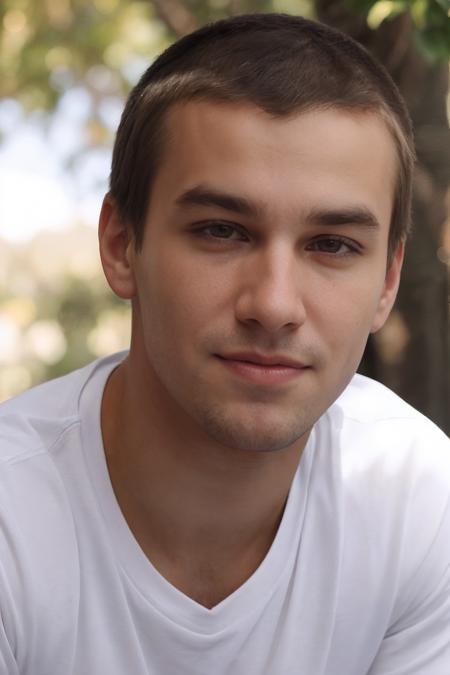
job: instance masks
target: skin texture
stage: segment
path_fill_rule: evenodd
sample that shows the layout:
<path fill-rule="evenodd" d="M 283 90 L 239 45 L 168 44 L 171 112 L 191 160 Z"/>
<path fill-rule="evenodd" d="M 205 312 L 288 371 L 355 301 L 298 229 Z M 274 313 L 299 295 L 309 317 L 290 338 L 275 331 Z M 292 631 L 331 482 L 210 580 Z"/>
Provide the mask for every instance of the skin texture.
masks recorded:
<path fill-rule="evenodd" d="M 344 389 L 357 369 L 369 333 L 382 327 L 395 300 L 403 256 L 403 245 L 399 246 L 391 265 L 386 271 L 388 236 L 397 163 L 394 143 L 382 120 L 374 114 L 333 110 L 309 112 L 287 118 L 273 118 L 254 106 L 202 101 L 173 107 L 167 118 L 168 142 L 150 197 L 143 247 L 139 253 L 111 198 L 106 196 L 100 219 L 100 249 L 106 277 L 117 295 L 132 300 L 133 316 L 131 354 L 109 379 L 102 404 L 102 430 L 111 480 L 124 515 L 148 558 L 171 583 L 205 606 L 212 607 L 243 583 L 263 560 L 276 532 L 294 473 L 312 426 Z M 279 383 L 243 378 L 216 356 L 239 351 L 284 355 L 303 364 L 292 379 Z"/>

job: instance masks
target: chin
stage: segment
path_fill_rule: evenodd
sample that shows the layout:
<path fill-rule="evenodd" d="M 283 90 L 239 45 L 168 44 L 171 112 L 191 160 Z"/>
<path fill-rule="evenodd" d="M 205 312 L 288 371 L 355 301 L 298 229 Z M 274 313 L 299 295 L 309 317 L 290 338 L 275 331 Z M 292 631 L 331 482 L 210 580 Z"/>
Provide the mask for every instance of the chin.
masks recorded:
<path fill-rule="evenodd" d="M 231 419 L 227 419 L 222 410 L 217 414 L 210 409 L 202 420 L 202 426 L 207 435 L 217 443 L 223 446 L 237 450 L 252 452 L 276 452 L 292 446 L 308 433 L 312 425 L 302 418 L 301 414 L 289 423 L 286 419 L 268 421 L 267 416 L 262 420 L 256 417 L 252 420 L 250 414 L 240 420 L 235 416 Z"/>

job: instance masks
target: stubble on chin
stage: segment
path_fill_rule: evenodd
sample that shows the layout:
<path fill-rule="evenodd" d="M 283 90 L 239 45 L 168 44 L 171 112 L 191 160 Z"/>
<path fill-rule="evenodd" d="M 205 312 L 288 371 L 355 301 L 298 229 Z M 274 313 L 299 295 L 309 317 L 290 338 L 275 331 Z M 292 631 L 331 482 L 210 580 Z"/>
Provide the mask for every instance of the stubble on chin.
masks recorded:
<path fill-rule="evenodd" d="M 206 434 L 215 442 L 225 447 L 246 452 L 265 453 L 281 451 L 297 443 L 309 433 L 314 423 L 305 412 L 295 415 L 291 411 L 285 414 L 271 415 L 262 409 L 255 413 L 253 405 L 248 406 L 248 412 L 242 410 L 238 413 L 231 411 L 226 411 L 223 406 L 215 405 L 202 406 L 200 411 L 197 401 L 195 416 Z"/>

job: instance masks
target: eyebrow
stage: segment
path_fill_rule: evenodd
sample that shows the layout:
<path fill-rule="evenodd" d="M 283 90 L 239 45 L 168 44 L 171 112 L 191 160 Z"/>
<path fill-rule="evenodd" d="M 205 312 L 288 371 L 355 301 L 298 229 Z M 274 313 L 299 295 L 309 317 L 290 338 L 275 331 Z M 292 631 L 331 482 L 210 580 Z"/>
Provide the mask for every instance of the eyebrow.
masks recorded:
<path fill-rule="evenodd" d="M 362 226 L 372 228 L 380 228 L 380 224 L 372 211 L 364 206 L 353 206 L 336 209 L 314 209 L 309 212 L 306 219 L 309 224 L 323 226 L 328 226 L 351 225 Z"/>
<path fill-rule="evenodd" d="M 261 206 L 242 196 L 227 193 L 200 185 L 183 192 L 176 200 L 176 204 L 182 206 L 196 206 L 217 207 L 235 213 L 247 216 L 260 216 L 264 210 Z M 362 226 L 372 228 L 380 228 L 379 223 L 374 213 L 365 206 L 360 205 L 339 208 L 321 209 L 312 209 L 306 216 L 305 222 L 309 225 L 326 227 L 330 226 L 351 225 Z"/>
<path fill-rule="evenodd" d="M 230 194 L 208 188 L 202 186 L 198 186 L 188 190 L 179 196 L 176 200 L 177 205 L 186 206 L 210 206 L 222 208 L 222 209 L 248 216 L 256 215 L 260 213 L 261 209 L 244 197 Z"/>

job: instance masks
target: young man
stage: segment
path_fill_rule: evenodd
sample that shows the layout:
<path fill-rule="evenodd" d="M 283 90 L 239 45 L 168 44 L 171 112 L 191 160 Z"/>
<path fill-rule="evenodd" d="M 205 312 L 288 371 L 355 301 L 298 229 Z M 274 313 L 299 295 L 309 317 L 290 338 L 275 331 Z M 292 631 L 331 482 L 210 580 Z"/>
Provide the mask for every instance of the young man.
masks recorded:
<path fill-rule="evenodd" d="M 433 424 L 384 387 L 355 373 L 368 336 L 384 324 L 397 293 L 409 218 L 413 148 L 409 118 L 394 84 L 361 47 L 334 30 L 298 17 L 255 15 L 219 22 L 178 41 L 151 66 L 130 96 L 117 134 L 110 185 L 100 216 L 100 250 L 106 277 L 116 294 L 133 302 L 131 351 L 99 361 L 61 379 L 36 388 L 3 405 L 1 416 L 0 674 L 5 675 L 262 675 L 444 675 L 450 672 L 450 443 Z"/>

